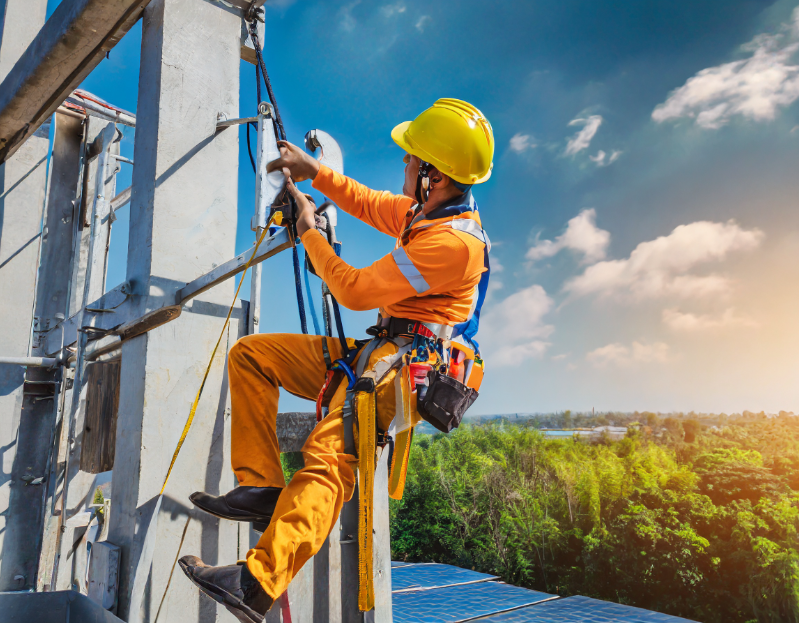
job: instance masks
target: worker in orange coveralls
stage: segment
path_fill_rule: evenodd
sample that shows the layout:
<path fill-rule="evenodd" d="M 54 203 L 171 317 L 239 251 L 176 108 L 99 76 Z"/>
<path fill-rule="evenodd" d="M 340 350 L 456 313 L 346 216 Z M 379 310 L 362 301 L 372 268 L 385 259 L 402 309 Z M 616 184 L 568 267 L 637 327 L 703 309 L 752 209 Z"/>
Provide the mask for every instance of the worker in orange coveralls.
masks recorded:
<path fill-rule="evenodd" d="M 279 141 L 281 157 L 268 165 L 268 171 L 283 170 L 290 178 L 287 183 L 299 209 L 295 226 L 314 268 L 341 305 L 353 310 L 379 309 L 378 326 L 384 339 L 368 353 L 366 367 L 397 352 L 399 344 L 410 342 L 416 332 L 472 348 L 488 276 L 488 244 L 470 188 L 491 176 L 494 141 L 490 124 L 478 108 L 457 99 L 441 99 L 413 121 L 400 124 L 392 132 L 392 139 L 406 151 L 403 195 L 374 191 L 330 169 L 291 143 Z M 353 496 L 357 458 L 345 452 L 345 429 L 342 412 L 347 384 L 342 382 L 330 399 L 328 414 L 315 428 L 303 446 L 304 465 L 285 486 L 275 427 L 280 386 L 299 397 L 316 401 L 331 363 L 346 355 L 339 340 L 322 336 L 286 334 L 254 334 L 241 339 L 230 349 L 228 365 L 232 406 L 232 465 L 240 486 L 220 497 L 198 492 L 190 497 L 195 506 L 217 517 L 253 523 L 265 530 L 257 545 L 239 564 L 212 568 L 193 555 L 180 558 L 181 569 L 203 592 L 228 608 L 241 622 L 258 623 L 307 561 L 318 552 L 336 522 L 343 504 Z M 343 210 L 397 240 L 395 250 L 364 269 L 355 269 L 340 259 L 316 226 L 313 206 L 292 182 L 306 180 Z M 395 415 L 394 385 L 377 392 L 377 429 L 387 432 Z M 347 340 L 348 349 L 356 348 L 355 340 Z"/>

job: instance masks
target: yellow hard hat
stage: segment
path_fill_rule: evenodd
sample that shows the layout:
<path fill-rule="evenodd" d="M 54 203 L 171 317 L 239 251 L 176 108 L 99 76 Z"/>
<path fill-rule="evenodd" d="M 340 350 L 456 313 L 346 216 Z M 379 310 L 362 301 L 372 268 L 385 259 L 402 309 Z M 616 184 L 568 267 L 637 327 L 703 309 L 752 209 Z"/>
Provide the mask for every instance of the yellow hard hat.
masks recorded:
<path fill-rule="evenodd" d="M 441 98 L 414 120 L 399 124 L 392 131 L 391 135 L 394 141 L 407 152 L 434 166 L 441 172 L 462 184 L 479 184 L 489 179 L 493 165 L 494 141 L 491 125 L 481 111 L 469 103 L 457 99 Z"/>

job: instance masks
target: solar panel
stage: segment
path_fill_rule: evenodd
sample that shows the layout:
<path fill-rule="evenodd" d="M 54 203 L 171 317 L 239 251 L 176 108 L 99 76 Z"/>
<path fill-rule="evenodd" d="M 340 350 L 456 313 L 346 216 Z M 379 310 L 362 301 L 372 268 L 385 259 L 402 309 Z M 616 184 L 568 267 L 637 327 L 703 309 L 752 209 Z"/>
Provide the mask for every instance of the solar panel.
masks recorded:
<path fill-rule="evenodd" d="M 536 603 L 554 596 L 494 581 L 471 583 L 428 590 L 409 591 L 393 593 L 393 620 L 397 623 L 456 623 L 489 614 Z"/>
<path fill-rule="evenodd" d="M 625 605 L 603 601 L 582 596 L 574 596 L 546 602 L 482 619 L 480 623 L 648 623 L 695 623 L 686 619 Z"/>
<path fill-rule="evenodd" d="M 434 563 L 422 563 L 420 564 L 412 564 L 400 567 L 392 567 L 392 591 L 396 591 L 420 588 L 426 589 L 487 581 L 497 579 L 497 577 L 449 565 Z"/>

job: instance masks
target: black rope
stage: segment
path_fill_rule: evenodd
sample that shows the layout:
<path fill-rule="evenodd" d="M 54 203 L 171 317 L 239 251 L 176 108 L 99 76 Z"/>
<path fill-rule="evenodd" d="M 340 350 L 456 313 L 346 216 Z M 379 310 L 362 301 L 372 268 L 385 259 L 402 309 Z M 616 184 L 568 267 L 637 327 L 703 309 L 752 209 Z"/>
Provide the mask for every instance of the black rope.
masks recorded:
<path fill-rule="evenodd" d="M 304 298 L 302 293 L 302 289 L 300 273 L 299 257 L 297 247 L 293 245 L 293 264 L 295 280 L 295 284 L 301 327 L 303 334 L 308 334 L 307 324 L 305 310 Z"/>
<path fill-rule="evenodd" d="M 263 57 L 261 44 L 257 32 L 257 22 L 254 18 L 249 25 L 249 31 L 256 55 L 256 94 L 259 108 L 262 101 L 261 80 L 262 76 L 267 90 L 268 96 L 274 112 L 273 121 L 277 138 L 284 141 L 288 139 L 285 130 Z M 299 258 L 296 246 L 293 246 L 293 264 L 295 279 L 295 286 L 302 333 L 308 334 L 305 306 L 301 283 Z M 296 209 L 293 198 L 289 195 L 289 200 L 293 208 L 292 212 L 296 215 Z M 255 170 L 254 161 L 250 150 L 251 161 Z M 249 136 L 249 126 L 248 129 L 248 149 L 250 149 Z M 293 229 L 290 225 L 289 230 L 294 235 Z"/>
<path fill-rule="evenodd" d="M 349 353 L 349 348 L 346 339 L 339 306 L 334 296 L 332 300 L 335 320 L 338 336 L 342 347 L 343 357 L 347 357 Z"/>
<path fill-rule="evenodd" d="M 281 140 L 287 140 L 286 134 L 275 97 L 262 54 L 262 48 L 258 38 L 257 29 L 257 23 L 254 19 L 250 24 L 250 34 L 256 54 L 257 63 L 256 64 L 256 75 L 258 79 L 258 91 L 259 105 L 261 100 L 260 89 L 260 76 L 258 76 L 258 70 L 260 67 L 260 73 L 263 77 L 269 98 L 274 110 L 278 137 Z"/>
<path fill-rule="evenodd" d="M 252 122 L 247 123 L 247 128 L 246 135 L 248 152 L 250 161 L 252 166 L 253 172 L 257 175 L 255 160 L 252 152 L 250 134 L 250 130 L 252 125 L 256 125 Z M 256 128 L 257 131 L 257 125 Z"/>
<path fill-rule="evenodd" d="M 259 106 L 262 100 L 261 91 L 260 66 L 257 61 L 255 65 L 256 85 L 256 95 L 257 99 L 256 106 Z"/>

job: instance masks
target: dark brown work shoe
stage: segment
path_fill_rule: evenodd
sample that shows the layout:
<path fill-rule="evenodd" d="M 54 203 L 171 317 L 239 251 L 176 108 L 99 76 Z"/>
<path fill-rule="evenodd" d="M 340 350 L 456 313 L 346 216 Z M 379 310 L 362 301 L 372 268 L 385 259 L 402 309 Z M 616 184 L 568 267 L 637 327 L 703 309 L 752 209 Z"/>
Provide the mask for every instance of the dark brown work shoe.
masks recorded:
<path fill-rule="evenodd" d="M 224 606 L 242 623 L 261 623 L 274 601 L 263 589 L 243 562 L 233 565 L 214 567 L 206 565 L 197 556 L 185 556 L 179 559 L 180 566 L 186 575 L 203 593 Z"/>
<path fill-rule="evenodd" d="M 255 530 L 262 532 L 266 530 L 273 514 L 279 496 L 283 489 L 272 487 L 258 487 L 240 486 L 223 495 L 215 496 L 202 492 L 195 492 L 189 498 L 195 506 L 208 513 L 221 518 L 237 521 L 252 522 Z"/>

